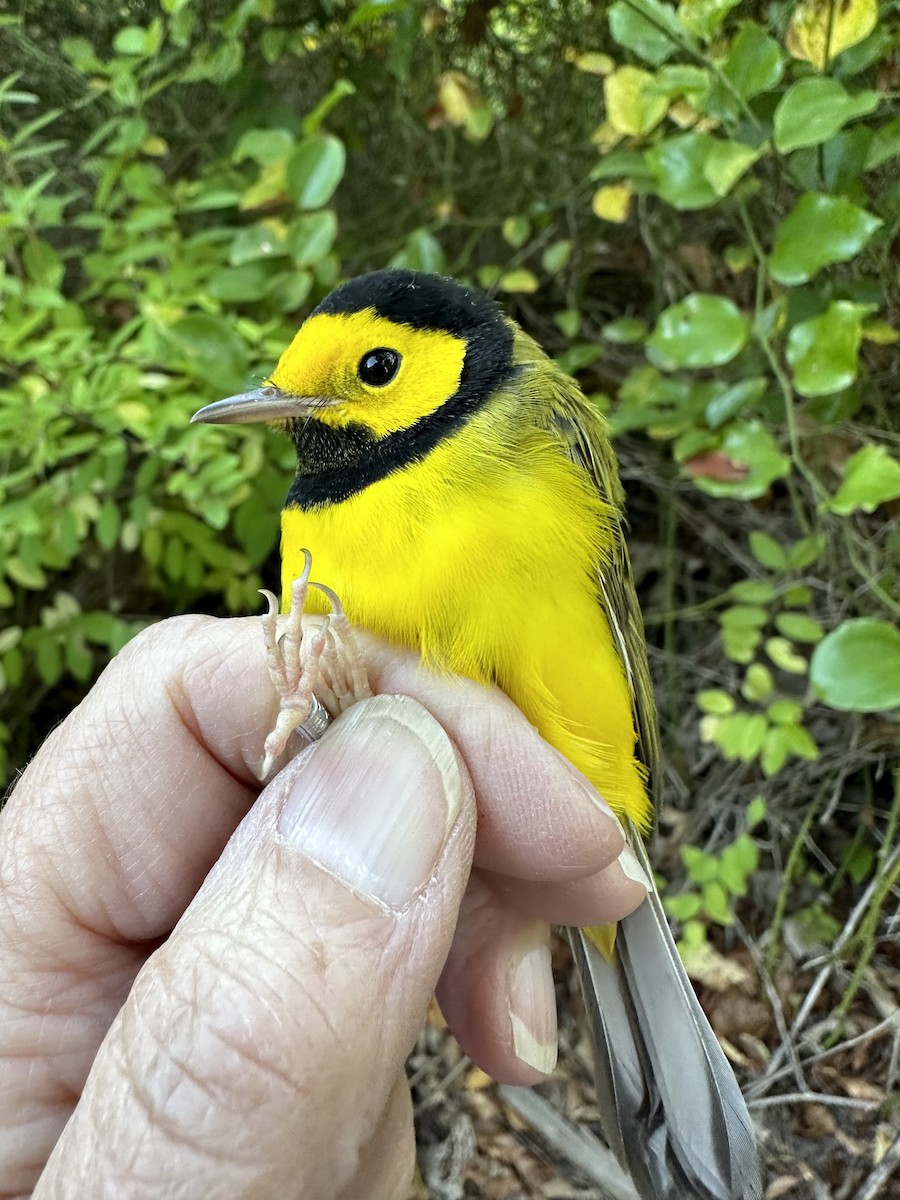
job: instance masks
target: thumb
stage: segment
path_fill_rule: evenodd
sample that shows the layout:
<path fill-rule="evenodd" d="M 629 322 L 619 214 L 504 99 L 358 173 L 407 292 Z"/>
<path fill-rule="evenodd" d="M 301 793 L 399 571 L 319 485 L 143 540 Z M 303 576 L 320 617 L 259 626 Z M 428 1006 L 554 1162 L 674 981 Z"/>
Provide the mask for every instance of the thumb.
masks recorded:
<path fill-rule="evenodd" d="M 111 1194 L 124 1178 L 142 1180 L 141 1196 L 269 1197 L 401 1194 L 412 1173 L 412 1126 L 403 1070 L 449 950 L 471 864 L 476 812 L 471 784 L 448 736 L 424 708 L 409 698 L 382 696 L 357 704 L 275 778 L 238 829 L 169 940 L 147 961 L 99 1053 L 81 1099 L 34 1195 Z"/>

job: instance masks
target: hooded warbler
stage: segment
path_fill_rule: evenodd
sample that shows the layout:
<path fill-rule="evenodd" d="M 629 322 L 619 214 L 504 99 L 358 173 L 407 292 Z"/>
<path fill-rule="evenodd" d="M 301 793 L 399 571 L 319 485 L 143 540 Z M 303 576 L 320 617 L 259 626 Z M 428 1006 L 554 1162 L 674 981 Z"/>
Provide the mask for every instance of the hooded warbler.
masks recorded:
<path fill-rule="evenodd" d="M 307 546 L 318 571 L 340 597 L 350 620 L 446 671 L 502 688 L 550 743 L 583 772 L 616 812 L 651 880 L 643 839 L 651 824 L 651 786 L 658 762 L 657 725 L 642 624 L 623 532 L 624 495 L 606 425 L 573 381 L 488 296 L 448 278 L 405 270 L 382 270 L 345 282 L 319 304 L 285 350 L 267 386 L 208 405 L 193 419 L 211 422 L 277 421 L 283 423 L 297 450 L 297 471 L 282 513 L 283 595 L 304 571 Z M 749 1200 L 762 1192 L 752 1127 L 737 1082 L 692 990 L 655 891 L 614 933 L 598 929 L 569 931 L 592 1028 L 598 1076 L 598 1102 L 604 1134 L 645 1200 Z M 327 612 L 327 601 L 310 593 L 306 611 Z"/>

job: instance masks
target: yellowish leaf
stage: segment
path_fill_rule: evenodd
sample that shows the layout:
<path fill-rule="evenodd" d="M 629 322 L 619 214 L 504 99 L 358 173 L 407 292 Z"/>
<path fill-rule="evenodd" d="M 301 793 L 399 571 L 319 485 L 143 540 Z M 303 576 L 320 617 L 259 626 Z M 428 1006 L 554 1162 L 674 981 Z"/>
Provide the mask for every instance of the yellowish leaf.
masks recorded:
<path fill-rule="evenodd" d="M 668 112 L 669 117 L 679 128 L 688 129 L 694 128 L 697 124 L 699 113 L 685 98 L 680 98 L 671 105 Z"/>
<path fill-rule="evenodd" d="M 796 58 L 809 62 L 820 70 L 824 70 L 840 53 L 864 40 L 875 27 L 878 15 L 877 0 L 812 0 L 802 0 L 793 11 L 788 27 L 786 38 L 787 49 Z"/>
<path fill-rule="evenodd" d="M 900 340 L 900 333 L 886 321 L 874 320 L 863 325 L 861 330 L 863 338 L 874 343 L 882 345 L 889 345 L 894 344 Z"/>
<path fill-rule="evenodd" d="M 256 181 L 247 188 L 241 196 L 238 209 L 243 212 L 252 211 L 276 201 L 287 199 L 286 158 L 281 158 L 263 166 Z"/>
<path fill-rule="evenodd" d="M 438 94 L 438 101 L 448 122 L 453 125 L 463 127 L 467 124 L 472 110 L 481 106 L 484 102 L 479 89 L 466 75 L 458 71 L 446 71 L 439 77 Z"/>
<path fill-rule="evenodd" d="M 664 118 L 669 102 L 669 98 L 654 91 L 656 81 L 654 75 L 639 68 L 625 65 L 610 74 L 604 79 L 604 93 L 608 123 L 621 134 L 640 137 L 651 131 Z"/>
<path fill-rule="evenodd" d="M 165 139 L 157 135 L 149 135 L 141 147 L 143 153 L 149 156 L 156 157 L 165 156 L 169 151 L 169 145 Z"/>
<path fill-rule="evenodd" d="M 706 941 L 699 945 L 687 947 L 682 950 L 682 956 L 686 970 L 691 978 L 715 991 L 726 991 L 730 988 L 744 986 L 751 982 L 750 971 L 734 958 L 727 958 Z"/>
<path fill-rule="evenodd" d="M 632 188 L 625 184 L 604 185 L 595 192 L 592 202 L 592 210 L 598 218 L 615 223 L 623 223 L 628 218 L 632 194 Z"/>
<path fill-rule="evenodd" d="M 498 285 L 501 290 L 512 293 L 533 293 L 538 290 L 539 282 L 536 276 L 530 271 L 524 268 L 519 268 L 505 273 L 500 277 Z"/>
<path fill-rule="evenodd" d="M 591 136 L 591 142 L 601 154 L 605 154 L 615 147 L 622 140 L 623 134 L 616 130 L 609 122 L 607 121 L 596 127 Z"/>
<path fill-rule="evenodd" d="M 598 52 L 586 52 L 577 55 L 574 59 L 573 65 L 582 72 L 604 76 L 610 73 L 616 68 L 615 60 L 609 55 Z"/>

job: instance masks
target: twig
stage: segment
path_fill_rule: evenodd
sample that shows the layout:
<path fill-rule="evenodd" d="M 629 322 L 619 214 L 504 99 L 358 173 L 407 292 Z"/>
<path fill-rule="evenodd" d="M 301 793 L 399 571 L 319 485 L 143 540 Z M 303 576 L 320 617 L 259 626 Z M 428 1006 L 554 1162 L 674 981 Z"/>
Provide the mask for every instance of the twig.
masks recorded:
<path fill-rule="evenodd" d="M 801 1093 L 788 1093 L 775 1096 L 762 1097 L 748 1101 L 748 1107 L 752 1109 L 759 1109 L 791 1104 L 806 1103 L 813 1103 L 831 1107 L 847 1108 L 863 1112 L 877 1112 L 881 1105 L 882 1101 L 869 1101 L 831 1095 L 823 1093 L 805 1092 Z"/>
<path fill-rule="evenodd" d="M 803 1066 L 808 1067 L 818 1063 L 840 1052 L 846 1051 L 877 1037 L 893 1028 L 900 1033 L 900 1011 L 883 1019 L 866 1031 L 838 1044 L 809 1055 L 802 1059 Z M 767 1085 L 772 1085 L 792 1072 L 792 1064 L 788 1064 L 766 1078 Z"/>
<path fill-rule="evenodd" d="M 900 1163 L 900 1135 L 898 1135 L 864 1183 L 854 1194 L 852 1200 L 874 1200 L 883 1187 Z"/>
<path fill-rule="evenodd" d="M 781 1040 L 781 1044 L 790 1059 L 788 1070 L 793 1073 L 797 1086 L 805 1090 L 809 1088 L 805 1078 L 800 1058 L 788 1027 L 782 1003 L 763 958 L 756 947 L 742 923 L 735 917 L 734 926 L 749 952 L 766 992 Z"/>

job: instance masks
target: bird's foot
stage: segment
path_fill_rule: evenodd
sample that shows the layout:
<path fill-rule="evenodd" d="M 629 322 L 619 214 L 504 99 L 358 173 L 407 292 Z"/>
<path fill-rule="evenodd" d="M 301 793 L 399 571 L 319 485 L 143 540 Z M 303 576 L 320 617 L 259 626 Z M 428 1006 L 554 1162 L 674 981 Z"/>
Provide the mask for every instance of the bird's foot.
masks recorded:
<path fill-rule="evenodd" d="M 371 695 L 365 664 L 351 627 L 338 597 L 329 587 L 310 580 L 311 555 L 306 551 L 304 572 L 291 584 L 291 603 L 285 631 L 279 636 L 277 622 L 279 607 L 273 592 L 262 590 L 269 607 L 263 621 L 267 668 L 281 700 L 276 724 L 265 740 L 263 757 L 258 772 L 261 780 L 268 776 L 296 729 L 305 732 L 309 741 L 320 735 L 303 729 L 322 708 L 333 718 L 357 701 Z M 332 611 L 323 618 L 308 618 L 304 629 L 303 611 L 309 587 L 315 588 L 326 596 Z"/>

